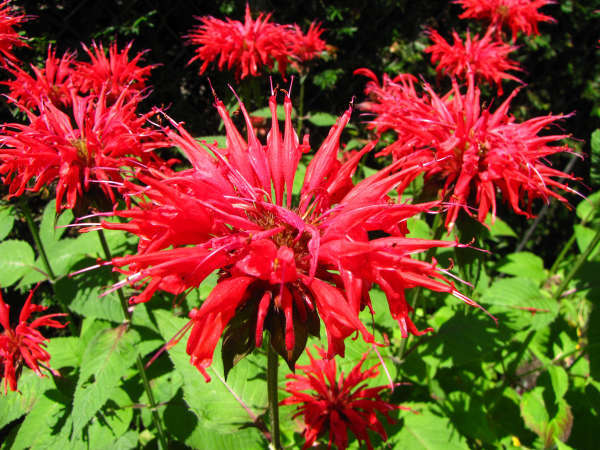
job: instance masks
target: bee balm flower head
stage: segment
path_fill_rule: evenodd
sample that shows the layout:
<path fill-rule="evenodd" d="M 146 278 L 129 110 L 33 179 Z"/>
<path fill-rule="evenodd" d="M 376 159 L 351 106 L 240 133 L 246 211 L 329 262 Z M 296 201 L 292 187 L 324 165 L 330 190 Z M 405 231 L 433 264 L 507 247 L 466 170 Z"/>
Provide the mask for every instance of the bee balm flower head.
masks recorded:
<path fill-rule="evenodd" d="M 294 418 L 303 415 L 305 426 L 303 433 L 305 438 L 304 450 L 311 447 L 321 435 L 329 434 L 329 448 L 333 444 L 340 450 L 348 448 L 348 431 L 355 435 L 359 442 L 365 442 L 369 450 L 373 449 L 369 436 L 369 430 L 379 434 L 384 441 L 388 437 L 378 417 L 378 413 L 393 422 L 389 414 L 395 410 L 405 408 L 385 402 L 379 394 L 389 386 L 367 387 L 368 379 L 377 377 L 379 363 L 367 370 L 362 370 L 362 366 L 368 356 L 368 352 L 363 355 L 359 363 L 345 376 L 343 372 L 337 375 L 335 359 L 327 359 L 324 351 L 317 347 L 319 359 L 314 358 L 307 348 L 307 353 L 310 359 L 310 364 L 305 366 L 296 366 L 297 370 L 303 371 L 305 375 L 289 374 L 285 377 L 293 381 L 287 381 L 285 389 L 291 395 L 282 401 L 280 405 L 298 405 Z"/>
<path fill-rule="evenodd" d="M 211 272 L 218 271 L 219 281 L 203 304 L 190 313 L 192 330 L 186 347 L 192 362 L 205 376 L 218 340 L 224 334 L 223 352 L 227 368 L 238 355 L 244 355 L 261 344 L 264 330 L 269 330 L 273 347 L 292 365 L 304 349 L 308 335 L 318 335 L 321 319 L 327 334 L 329 356 L 344 353 L 344 338 L 357 333 L 370 342 L 374 340 L 358 316 L 362 308 L 370 306 L 369 289 L 377 282 L 387 295 L 392 315 L 398 320 L 403 335 L 420 333 L 408 316 L 410 309 L 404 297 L 404 289 L 419 286 L 456 294 L 453 286 L 437 270 L 435 264 L 414 259 L 411 255 L 435 246 L 454 246 L 453 242 L 407 239 L 405 219 L 436 204 L 410 205 L 394 202 L 388 195 L 388 191 L 409 184 L 416 167 L 397 172 L 393 166 L 354 185 L 352 176 L 361 157 L 373 147 L 368 146 L 341 162 L 338 156 L 342 131 L 352 112 L 351 107 L 338 119 L 308 165 L 301 188 L 296 182 L 296 174 L 302 155 L 310 150 L 308 139 L 299 140 L 292 126 L 292 102 L 287 94 L 284 99 L 285 123 L 282 132 L 277 118 L 275 93 L 268 102 L 272 114 L 271 127 L 265 145 L 258 140 L 244 104 L 239 105 L 248 130 L 246 139 L 238 132 L 221 101 L 216 99 L 217 110 L 226 125 L 227 149 L 208 143 L 200 144 L 178 124 L 166 132 L 172 143 L 183 150 L 192 164 L 191 169 L 175 173 L 140 177 L 138 207 L 114 213 L 131 220 L 127 223 L 103 223 L 104 228 L 128 230 L 140 237 L 139 254 L 113 259 L 113 263 L 140 292 L 132 302 L 146 302 L 158 288 L 176 294 L 198 286 Z M 381 232 L 382 238 L 371 238 L 372 233 Z"/>
<path fill-rule="evenodd" d="M 0 292 L 0 324 L 4 329 L 0 336 L 0 378 L 3 378 L 5 395 L 9 388 L 13 391 L 17 391 L 17 381 L 24 363 L 38 375 L 43 376 L 39 364 L 48 364 L 50 356 L 44 348 L 46 339 L 37 328 L 42 327 L 62 328 L 67 326 L 53 319 L 57 317 L 61 317 L 67 315 L 61 313 L 41 316 L 29 323 L 28 322 L 32 313 L 44 311 L 48 308 L 30 303 L 35 289 L 30 292 L 19 316 L 19 321 L 16 327 L 10 327 L 9 306 L 4 302 Z M 48 366 L 48 370 L 53 371 Z"/>

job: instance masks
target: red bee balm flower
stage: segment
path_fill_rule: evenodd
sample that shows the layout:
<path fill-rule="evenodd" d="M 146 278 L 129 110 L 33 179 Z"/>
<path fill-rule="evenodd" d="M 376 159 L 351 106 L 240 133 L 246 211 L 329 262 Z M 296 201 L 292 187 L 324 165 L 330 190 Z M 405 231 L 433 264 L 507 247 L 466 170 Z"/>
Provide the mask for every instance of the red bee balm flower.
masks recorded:
<path fill-rule="evenodd" d="M 264 328 L 270 331 L 274 348 L 292 365 L 304 349 L 308 334 L 318 334 L 320 316 L 326 328 L 330 356 L 344 353 L 344 338 L 359 331 L 368 342 L 374 339 L 358 318 L 359 311 L 370 304 L 368 293 L 372 283 L 378 283 L 387 295 L 392 315 L 399 321 L 403 335 L 420 333 L 408 316 L 410 308 L 404 297 L 404 289 L 420 286 L 461 296 L 431 263 L 413 259 L 412 254 L 438 246 L 455 246 L 453 242 L 407 239 L 405 219 L 419 212 L 428 210 L 436 204 L 411 205 L 395 203 L 386 193 L 411 181 L 412 168 L 392 174 L 397 165 L 376 174 L 354 185 L 352 175 L 362 155 L 373 147 L 368 146 L 342 163 L 337 159 L 340 136 L 351 115 L 350 107 L 333 127 L 308 166 L 301 189 L 295 190 L 294 178 L 303 152 L 309 151 L 308 139 L 300 143 L 293 129 L 291 120 L 292 104 L 287 95 L 284 102 L 285 126 L 282 134 L 277 120 L 275 94 L 269 100 L 272 122 L 266 145 L 260 144 L 244 105 L 239 104 L 249 132 L 246 141 L 238 132 L 221 101 L 216 100 L 216 107 L 225 124 L 227 149 L 205 143 L 206 149 L 180 126 L 166 132 L 173 143 L 187 155 L 194 168 L 172 174 L 138 177 L 147 186 L 139 187 L 138 207 L 124 211 L 115 211 L 115 215 L 131 219 L 129 223 L 103 223 L 103 228 L 127 230 L 140 236 L 139 254 L 117 258 L 112 261 L 141 292 L 131 302 L 146 302 L 158 288 L 177 294 L 197 286 L 212 272 L 219 270 L 218 283 L 201 307 L 190 312 L 193 327 L 187 348 L 193 364 L 205 375 L 220 336 L 225 331 L 223 354 L 244 355 L 261 344 Z M 385 237 L 370 239 L 369 232 L 381 232 Z"/>
<path fill-rule="evenodd" d="M 546 5 L 556 3 L 551 0 L 454 0 L 455 3 L 460 4 L 465 11 L 459 16 L 461 19 L 470 18 L 488 20 L 493 27 L 499 32 L 503 26 L 510 28 L 514 40 L 519 31 L 529 36 L 539 34 L 538 27 L 538 22 L 556 22 L 553 18 L 539 12 L 538 9 Z"/>
<path fill-rule="evenodd" d="M 57 210 L 75 207 L 77 201 L 91 188 L 90 182 L 98 181 L 101 191 L 114 203 L 113 183 L 123 180 L 119 169 L 144 164 L 154 164 L 155 158 L 149 151 L 162 145 L 162 134 L 153 129 L 144 127 L 148 116 L 139 116 L 134 112 L 140 98 L 125 99 L 125 92 L 109 107 L 102 91 L 99 96 L 80 97 L 72 94 L 72 118 L 48 101 L 38 103 L 39 114 L 25 109 L 30 121 L 28 125 L 14 123 L 5 125 L 0 133 L 0 174 L 6 174 L 5 182 L 9 184 L 9 195 L 19 196 L 27 189 L 35 192 L 54 180 L 58 180 L 56 191 Z"/>
<path fill-rule="evenodd" d="M 83 45 L 84 49 L 90 58 L 90 62 L 78 62 L 76 72 L 80 91 L 84 93 L 91 92 L 98 94 L 102 89 L 106 89 L 108 95 L 113 100 L 119 97 L 124 90 L 131 95 L 144 89 L 151 70 L 157 65 L 141 66 L 137 65 L 146 51 L 138 53 L 133 59 L 129 60 L 129 52 L 133 44 L 131 41 L 120 53 L 115 42 L 110 45 L 107 56 L 102 45 L 93 44 L 91 49 Z"/>
<path fill-rule="evenodd" d="M 19 67 L 12 67 L 8 69 L 15 78 L 1 83 L 8 86 L 10 91 L 8 99 L 25 110 L 36 108 L 44 99 L 48 99 L 59 108 L 71 106 L 72 92 L 76 88 L 73 78 L 75 53 L 66 52 L 60 59 L 56 56 L 56 51 L 49 46 L 45 65 L 42 69 L 31 65 L 34 77 Z"/>
<path fill-rule="evenodd" d="M 477 79 L 484 80 L 489 83 L 495 83 L 498 88 L 498 94 L 502 96 L 502 79 L 521 81 L 516 77 L 506 72 L 510 70 L 521 70 L 518 64 L 508 58 L 508 54 L 515 51 L 517 47 L 498 41 L 493 41 L 491 36 L 494 29 L 490 28 L 481 40 L 477 34 L 473 37 L 467 32 L 466 41 L 462 41 L 456 32 L 453 32 L 454 45 L 450 45 L 436 30 L 430 30 L 429 35 L 434 43 L 424 51 L 431 54 L 431 61 L 438 64 L 436 69 L 439 74 L 444 72 L 448 75 L 465 79 L 468 72 L 472 71 Z"/>
<path fill-rule="evenodd" d="M 242 79 L 249 75 L 258 76 L 264 67 L 272 69 L 276 60 L 280 74 L 285 79 L 286 68 L 290 63 L 296 66 L 314 58 L 327 49 L 327 45 L 320 37 L 323 31 L 314 21 L 305 35 L 297 25 L 280 25 L 269 21 L 271 16 L 260 14 L 256 20 L 252 19 L 250 10 L 247 3 L 244 23 L 228 19 L 224 21 L 209 16 L 199 18 L 201 24 L 195 27 L 188 37 L 191 44 L 198 46 L 195 50 L 196 54 L 189 63 L 199 59 L 204 61 L 198 73 L 203 74 L 210 63 L 218 59 L 218 70 L 235 68 L 236 78 Z"/>
<path fill-rule="evenodd" d="M 15 47 L 20 47 L 27 46 L 24 39 L 15 29 L 28 19 L 26 15 L 15 13 L 10 4 L 10 0 L 6 0 L 1 2 L 0 3 L 0 66 L 4 67 L 8 66 L 7 62 L 17 62 L 17 59 L 12 52 Z"/>
<path fill-rule="evenodd" d="M 39 363 L 47 364 L 51 357 L 44 348 L 44 341 L 48 340 L 36 329 L 43 326 L 55 328 L 62 328 L 67 325 L 52 319 L 67 315 L 62 313 L 42 316 L 27 324 L 32 313 L 44 311 L 48 308 L 38 305 L 32 304 L 31 300 L 35 289 L 30 292 L 19 316 L 19 323 L 14 329 L 10 326 L 9 315 L 9 306 L 5 304 L 0 293 L 0 323 L 4 329 L 0 337 L 0 363 L 2 367 L 1 376 L 4 380 L 4 389 L 5 395 L 9 387 L 13 391 L 17 391 L 17 380 L 24 361 L 39 377 L 44 376 L 40 370 Z M 51 367 L 46 369 L 52 371 Z"/>
<path fill-rule="evenodd" d="M 296 369 L 303 371 L 306 375 L 289 374 L 285 377 L 294 380 L 287 382 L 285 390 L 292 395 L 284 400 L 279 405 L 298 405 L 294 418 L 303 414 L 305 424 L 304 435 L 305 439 L 304 450 L 312 446 L 319 436 L 329 432 L 329 449 L 333 443 L 340 450 L 348 448 L 348 429 L 352 432 L 361 443 L 365 442 L 369 450 L 373 449 L 368 432 L 370 430 L 379 434 L 385 442 L 387 435 L 376 414 L 379 413 L 392 422 L 389 413 L 397 409 L 409 409 L 383 401 L 380 396 L 380 392 L 389 386 L 382 386 L 367 388 L 366 380 L 377 377 L 379 363 L 363 372 L 361 368 L 369 353 L 364 354 L 359 362 L 345 378 L 343 371 L 337 378 L 336 364 L 334 359 L 314 359 L 307 348 L 307 353 L 310 359 L 310 365 L 296 367 Z M 326 358 L 325 352 L 319 348 L 316 348 L 321 358 Z"/>
<path fill-rule="evenodd" d="M 567 138 L 566 134 L 539 136 L 540 130 L 567 116 L 553 115 L 537 117 L 518 124 L 508 112 L 510 103 L 517 93 L 518 88 L 492 113 L 490 108 L 482 109 L 480 101 L 480 90 L 475 86 L 473 74 L 468 75 L 467 91 L 463 94 L 455 81 L 449 94 L 440 98 L 428 84 L 423 85 L 426 95 L 421 97 L 416 94 L 413 84 L 401 84 L 384 77 L 384 85 L 379 85 L 373 73 L 364 69 L 360 72 L 372 78 L 365 91 L 373 100 L 363 104 L 363 109 L 377 113 L 370 125 L 380 132 L 391 129 L 398 133 L 398 140 L 381 153 L 392 153 L 397 163 L 414 164 L 435 161 L 422 167 L 426 177 L 437 179 L 442 183 L 441 198 L 449 200 L 451 204 L 447 212 L 446 225 L 450 231 L 453 227 L 460 209 L 477 209 L 477 220 L 483 223 L 490 209 L 494 218 L 496 214 L 496 191 L 500 190 L 515 212 L 531 217 L 531 202 L 538 197 L 547 201 L 551 196 L 567 204 L 566 199 L 553 189 L 573 190 L 555 179 L 562 178 L 574 180 L 572 176 L 550 167 L 543 162 L 548 155 L 571 150 L 565 145 L 551 146 L 547 144 Z M 523 202 L 526 206 L 526 212 L 520 207 Z"/>

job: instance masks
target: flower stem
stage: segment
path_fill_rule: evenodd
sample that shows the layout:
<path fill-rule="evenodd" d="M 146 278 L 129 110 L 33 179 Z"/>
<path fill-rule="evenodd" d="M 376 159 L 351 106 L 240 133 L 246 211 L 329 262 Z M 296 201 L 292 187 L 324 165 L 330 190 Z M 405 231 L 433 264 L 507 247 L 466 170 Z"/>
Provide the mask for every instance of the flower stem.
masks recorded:
<path fill-rule="evenodd" d="M 434 221 L 432 227 L 433 233 L 432 240 L 439 240 L 441 237 L 445 228 L 441 213 L 439 213 L 434 217 Z M 422 288 L 416 286 L 413 290 L 409 305 L 414 312 L 419 301 Z M 401 362 L 405 354 L 410 334 L 406 338 L 402 339 L 400 346 L 398 358 Z M 425 261 L 429 261 L 435 254 L 437 247 L 432 247 L 425 253 Z"/>
<path fill-rule="evenodd" d="M 549 277 L 552 277 L 556 272 L 560 264 L 568 252 L 571 248 L 576 239 L 575 233 L 573 233 L 567 242 L 564 246 L 554 262 L 549 272 Z M 593 217 L 595 213 L 595 204 L 588 213 L 580 223 L 583 226 L 587 224 Z"/>
<path fill-rule="evenodd" d="M 281 449 L 279 424 L 278 383 L 278 357 L 269 340 L 267 344 L 267 378 L 268 400 L 271 426 L 272 446 L 276 450 Z"/>
<path fill-rule="evenodd" d="M 156 428 L 159 442 L 159 448 L 164 450 L 168 449 L 167 440 L 158 415 L 157 406 L 142 360 L 139 354 L 136 355 L 136 363 L 137 369 L 142 379 L 144 390 L 146 392 L 151 409 L 152 420 Z M 128 304 L 122 291 L 118 288 L 117 292 L 126 323 L 129 324 L 131 320 L 131 314 L 128 308 Z M 102 230 L 98 230 L 98 234 L 106 259 L 111 260 L 112 258 L 110 250 L 104 234 Z M 112 274 L 116 281 L 117 275 L 114 273 Z"/>
<path fill-rule="evenodd" d="M 571 270 L 564 279 L 556 291 L 553 297 L 556 300 L 558 300 L 567 287 L 569 283 L 574 276 L 593 251 L 600 241 L 600 229 L 598 229 L 594 237 L 585 250 L 578 258 Z"/>
<path fill-rule="evenodd" d="M 305 84 L 305 80 L 307 75 L 302 75 L 302 73 L 299 77 L 300 90 L 299 97 L 298 117 L 297 134 L 300 139 L 301 130 L 302 131 L 304 115 L 304 102 Z"/>
<path fill-rule="evenodd" d="M 19 206 L 22 212 L 43 264 L 54 294 L 54 298 L 58 301 L 60 307 L 63 313 L 67 314 L 69 330 L 73 336 L 79 335 L 73 321 L 73 318 L 64 300 L 57 294 L 55 286 L 56 277 L 50 263 L 44 246 L 40 238 L 39 231 L 35 224 L 30 210 L 26 202 L 22 199 L 20 199 Z"/>

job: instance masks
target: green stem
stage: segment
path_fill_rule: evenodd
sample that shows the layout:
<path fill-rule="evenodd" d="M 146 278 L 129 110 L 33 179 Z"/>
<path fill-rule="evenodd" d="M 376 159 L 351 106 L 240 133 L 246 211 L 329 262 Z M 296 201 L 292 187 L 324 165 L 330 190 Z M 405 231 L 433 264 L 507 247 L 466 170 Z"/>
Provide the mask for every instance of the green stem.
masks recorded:
<path fill-rule="evenodd" d="M 306 75 L 300 75 L 299 78 L 300 89 L 299 98 L 298 115 L 298 119 L 297 134 L 299 138 L 302 130 L 304 115 L 304 105 L 305 83 Z"/>
<path fill-rule="evenodd" d="M 278 357 L 269 340 L 267 344 L 267 380 L 268 398 L 270 418 L 271 427 L 272 445 L 275 450 L 281 449 L 279 423 L 278 384 Z"/>
<path fill-rule="evenodd" d="M 144 390 L 146 392 L 151 409 L 152 420 L 157 430 L 159 444 L 159 448 L 164 450 L 168 449 L 167 440 L 158 415 L 157 406 L 141 357 L 138 353 L 136 359 L 136 367 L 142 379 Z M 128 304 L 122 291 L 118 288 L 117 292 L 126 323 L 129 324 L 131 321 L 131 314 L 128 308 Z M 111 260 L 112 258 L 110 250 L 104 234 L 102 230 L 98 230 L 98 234 L 106 259 Z M 116 273 L 113 272 L 113 278 L 118 282 L 118 277 Z"/>
<path fill-rule="evenodd" d="M 600 241 L 600 229 L 598 229 L 594 237 L 585 250 L 578 258 L 571 270 L 563 280 L 555 293 L 553 297 L 556 301 L 559 299 L 567 287 L 569 283 L 583 264 L 587 259 Z"/>
<path fill-rule="evenodd" d="M 560 264 L 574 243 L 576 239 L 575 233 L 573 233 L 567 242 L 564 246 L 554 262 L 549 272 L 549 278 L 556 273 Z M 594 206 L 588 213 L 584 219 L 580 223 L 580 225 L 584 226 L 591 220 L 595 212 Z"/>
<path fill-rule="evenodd" d="M 441 213 L 439 213 L 434 217 L 434 221 L 432 226 L 433 232 L 432 240 L 439 240 L 441 237 L 445 228 Z M 418 287 L 415 287 L 412 294 L 409 304 L 413 311 L 415 311 L 419 301 L 422 288 Z M 411 336 L 410 333 L 406 338 L 401 341 L 399 352 L 399 360 L 402 361 L 406 351 L 408 341 Z M 425 261 L 429 261 L 435 254 L 438 247 L 430 247 L 425 254 Z"/>
<path fill-rule="evenodd" d="M 55 286 L 56 279 L 57 279 L 49 261 L 45 248 L 40 238 L 38 230 L 35 224 L 30 210 L 27 204 L 24 200 L 20 199 L 19 206 L 22 212 L 43 264 L 54 294 L 54 298 L 56 298 L 63 313 L 67 314 L 68 322 L 68 327 L 73 337 L 78 335 L 77 329 L 73 321 L 73 318 L 66 304 L 61 297 L 57 294 Z"/>

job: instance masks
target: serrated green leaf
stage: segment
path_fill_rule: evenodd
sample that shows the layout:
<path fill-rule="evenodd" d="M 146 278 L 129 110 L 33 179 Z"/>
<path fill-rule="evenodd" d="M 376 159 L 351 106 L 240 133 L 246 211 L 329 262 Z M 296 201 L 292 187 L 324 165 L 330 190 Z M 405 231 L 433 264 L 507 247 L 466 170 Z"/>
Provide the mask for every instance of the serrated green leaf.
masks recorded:
<path fill-rule="evenodd" d="M 408 412 L 403 413 L 403 418 L 404 424 L 398 433 L 389 439 L 393 444 L 393 449 L 404 450 L 456 450 L 469 448 L 465 442 L 464 438 L 458 433 L 447 418 L 438 416 L 427 410 L 416 414 Z"/>
<path fill-rule="evenodd" d="M 18 240 L 7 240 L 0 243 L 0 286 L 5 288 L 15 283 L 29 271 L 33 265 L 35 257 L 33 250 L 27 242 Z"/>
<path fill-rule="evenodd" d="M 78 436 L 81 431 L 106 402 L 110 398 L 121 383 L 121 378 L 135 361 L 136 353 L 136 346 L 139 341 L 139 336 L 132 330 L 127 331 L 124 325 L 114 329 L 102 330 L 90 341 L 83 355 L 80 372 L 73 400 L 73 436 Z"/>
<path fill-rule="evenodd" d="M 84 441 L 85 447 L 90 449 L 111 448 L 134 448 L 137 443 L 137 433 L 135 433 L 135 442 L 131 435 L 114 447 L 112 444 L 127 432 L 133 417 L 133 409 L 129 407 L 132 402 L 129 396 L 123 389 L 117 388 L 112 393 L 105 405 L 92 420 L 82 436 Z"/>
<path fill-rule="evenodd" d="M 56 284 L 56 294 L 65 300 L 69 302 L 69 308 L 74 312 L 85 317 L 109 320 L 116 323 L 121 323 L 124 319 L 118 296 L 115 292 L 99 297 L 114 282 L 110 271 L 106 268 L 101 268 L 81 275 L 74 278 L 62 278 Z"/>
<path fill-rule="evenodd" d="M 54 337 L 47 342 L 46 346 L 46 350 L 51 356 L 50 364 L 53 369 L 59 369 L 63 367 L 78 367 L 80 360 L 80 345 L 79 338 L 75 337 Z"/>
<path fill-rule="evenodd" d="M 195 367 L 191 365 L 189 356 L 185 350 L 185 345 L 176 345 L 167 352 L 176 369 L 183 377 L 184 399 L 198 419 L 198 426 L 216 430 L 223 434 L 235 432 L 242 426 L 252 421 L 248 413 L 234 396 L 232 392 L 257 416 L 264 412 L 267 403 L 266 388 L 262 367 L 266 367 L 266 358 L 249 356 L 238 363 L 231 371 L 226 382 L 224 378 L 220 352 L 220 344 L 216 349 L 212 365 L 207 371 L 212 378 L 212 382 L 206 383 L 203 377 Z M 163 338 L 168 341 L 190 321 L 187 319 L 175 317 L 170 311 L 156 310 L 155 314 Z"/>
<path fill-rule="evenodd" d="M 68 398 L 64 397 L 58 390 L 52 389 L 53 383 L 49 390 L 39 396 L 33 408 L 25 418 L 18 431 L 15 440 L 10 448 L 13 450 L 47 448 L 53 448 L 53 444 L 59 436 L 62 428 L 61 426 L 64 413 L 67 409 Z"/>
<path fill-rule="evenodd" d="M 6 425 L 22 416 L 30 411 L 46 390 L 54 386 L 51 379 L 48 377 L 38 377 L 32 370 L 25 368 L 18 381 L 18 387 L 19 391 L 8 391 L 5 395 L 4 392 L 0 393 L 0 429 Z"/>
<path fill-rule="evenodd" d="M 506 315 L 506 318 L 500 318 L 500 324 L 515 329 L 520 329 L 528 327 L 538 330 L 542 328 L 552 321 L 558 313 L 558 304 L 539 289 L 535 282 L 527 278 L 511 278 L 497 279 L 483 294 L 480 301 L 485 305 L 494 305 L 489 311 L 493 314 Z"/>
<path fill-rule="evenodd" d="M 510 253 L 503 262 L 499 265 L 498 270 L 499 272 L 511 275 L 529 278 L 540 284 L 547 279 L 547 274 L 543 266 L 543 259 L 529 252 Z"/>
<path fill-rule="evenodd" d="M 590 143 L 591 147 L 590 164 L 590 180 L 592 185 L 596 186 L 600 185 L 600 169 L 599 171 L 600 163 L 600 129 L 596 129 L 591 135 Z"/>
<path fill-rule="evenodd" d="M 0 205 L 0 240 L 4 239 L 12 230 L 14 224 L 15 218 L 15 211 L 13 205 Z"/>
<path fill-rule="evenodd" d="M 573 423 L 573 417 L 569 406 L 564 399 L 560 399 L 557 403 L 557 407 L 556 412 L 553 417 L 550 417 L 548 408 L 544 400 L 544 387 L 536 387 L 531 391 L 524 393 L 522 397 L 521 408 L 521 413 L 526 426 L 538 435 L 543 442 L 544 448 L 549 448 L 554 443 L 555 439 L 566 441 L 571 431 Z"/>

